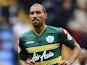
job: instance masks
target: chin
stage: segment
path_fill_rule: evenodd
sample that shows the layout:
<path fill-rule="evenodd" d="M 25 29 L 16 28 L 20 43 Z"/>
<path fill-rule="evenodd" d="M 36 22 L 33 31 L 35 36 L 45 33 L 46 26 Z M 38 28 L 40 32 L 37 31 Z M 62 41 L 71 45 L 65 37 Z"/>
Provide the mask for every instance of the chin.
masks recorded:
<path fill-rule="evenodd" d="M 33 25 L 35 28 L 39 28 L 41 26 L 37 25 Z"/>
<path fill-rule="evenodd" d="M 32 25 L 36 28 L 40 28 L 42 26 L 38 24 L 34 24 L 36 25 Z"/>

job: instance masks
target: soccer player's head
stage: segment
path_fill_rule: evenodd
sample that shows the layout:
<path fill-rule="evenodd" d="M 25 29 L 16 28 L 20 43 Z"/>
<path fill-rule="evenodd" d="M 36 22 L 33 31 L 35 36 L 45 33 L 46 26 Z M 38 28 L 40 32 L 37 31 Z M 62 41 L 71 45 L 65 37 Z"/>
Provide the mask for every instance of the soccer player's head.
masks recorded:
<path fill-rule="evenodd" d="M 47 19 L 47 14 L 45 9 L 43 5 L 36 3 L 37 4 L 33 4 L 30 8 L 30 18 L 34 27 L 38 28 L 45 24 L 45 20 Z"/>

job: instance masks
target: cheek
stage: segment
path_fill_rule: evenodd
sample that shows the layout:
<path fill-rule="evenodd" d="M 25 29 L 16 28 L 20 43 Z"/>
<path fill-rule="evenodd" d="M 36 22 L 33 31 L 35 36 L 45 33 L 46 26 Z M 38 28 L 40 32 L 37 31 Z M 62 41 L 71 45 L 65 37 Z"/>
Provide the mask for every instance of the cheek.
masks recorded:
<path fill-rule="evenodd" d="M 44 21 L 45 20 L 45 16 L 43 15 L 39 15 L 38 18 L 40 21 Z"/>
<path fill-rule="evenodd" d="M 43 21 L 45 20 L 45 17 L 43 16 L 39 18 Z"/>
<path fill-rule="evenodd" d="M 42 16 L 41 18 L 42 22 L 44 19 Z"/>

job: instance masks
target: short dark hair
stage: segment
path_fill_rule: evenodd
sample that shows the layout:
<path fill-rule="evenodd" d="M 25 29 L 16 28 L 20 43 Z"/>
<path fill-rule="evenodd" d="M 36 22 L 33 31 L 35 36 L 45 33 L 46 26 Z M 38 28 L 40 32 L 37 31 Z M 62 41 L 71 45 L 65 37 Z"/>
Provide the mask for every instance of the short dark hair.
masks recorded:
<path fill-rule="evenodd" d="M 34 6 L 39 5 L 43 8 L 43 12 L 46 13 L 46 9 L 45 8 L 42 4 L 36 3 L 34 4 L 30 7 Z"/>

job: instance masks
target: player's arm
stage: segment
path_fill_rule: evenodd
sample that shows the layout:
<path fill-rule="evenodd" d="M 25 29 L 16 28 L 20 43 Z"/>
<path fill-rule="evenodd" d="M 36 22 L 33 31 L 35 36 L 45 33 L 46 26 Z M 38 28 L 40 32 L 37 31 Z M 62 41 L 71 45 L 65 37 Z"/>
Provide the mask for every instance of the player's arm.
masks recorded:
<path fill-rule="evenodd" d="M 81 49 L 79 45 L 68 32 L 64 29 L 62 29 L 62 31 L 61 38 L 60 38 L 63 44 L 72 49 L 72 52 L 68 58 L 59 62 L 59 65 L 71 65 L 75 60 L 78 56 L 80 52 Z"/>
<path fill-rule="evenodd" d="M 78 56 L 80 52 L 81 49 L 77 42 L 75 40 L 74 44 L 74 48 L 72 48 L 72 52 L 70 56 L 67 60 L 70 64 L 72 64 Z"/>
<path fill-rule="evenodd" d="M 26 61 L 22 60 L 19 59 L 19 65 L 27 65 Z"/>
<path fill-rule="evenodd" d="M 34 65 L 35 63 L 35 61 L 33 60 L 27 60 L 28 54 L 24 47 L 25 46 L 21 43 L 23 42 L 20 38 L 18 41 L 18 52 L 19 60 L 18 58 L 19 62 L 19 65 Z"/>
<path fill-rule="evenodd" d="M 27 65 L 26 61 L 25 61 L 27 57 L 27 53 L 22 43 L 24 42 L 20 39 L 22 38 L 19 38 L 18 41 L 18 57 L 19 65 Z"/>
<path fill-rule="evenodd" d="M 33 60 L 25 60 L 27 61 L 23 60 L 19 60 L 19 65 L 35 65 L 35 61 Z"/>
<path fill-rule="evenodd" d="M 19 65 L 27 65 L 26 61 L 19 58 L 18 61 L 19 61 Z M 20 54 L 21 52 L 22 51 L 20 47 L 18 47 L 19 52 L 17 53 Z"/>
<path fill-rule="evenodd" d="M 75 40 L 74 45 L 73 49 L 72 47 L 72 52 L 69 57 L 69 58 L 66 59 L 59 62 L 58 64 L 61 65 L 71 65 L 75 60 L 78 56 L 80 52 L 81 49 L 77 42 Z"/>

